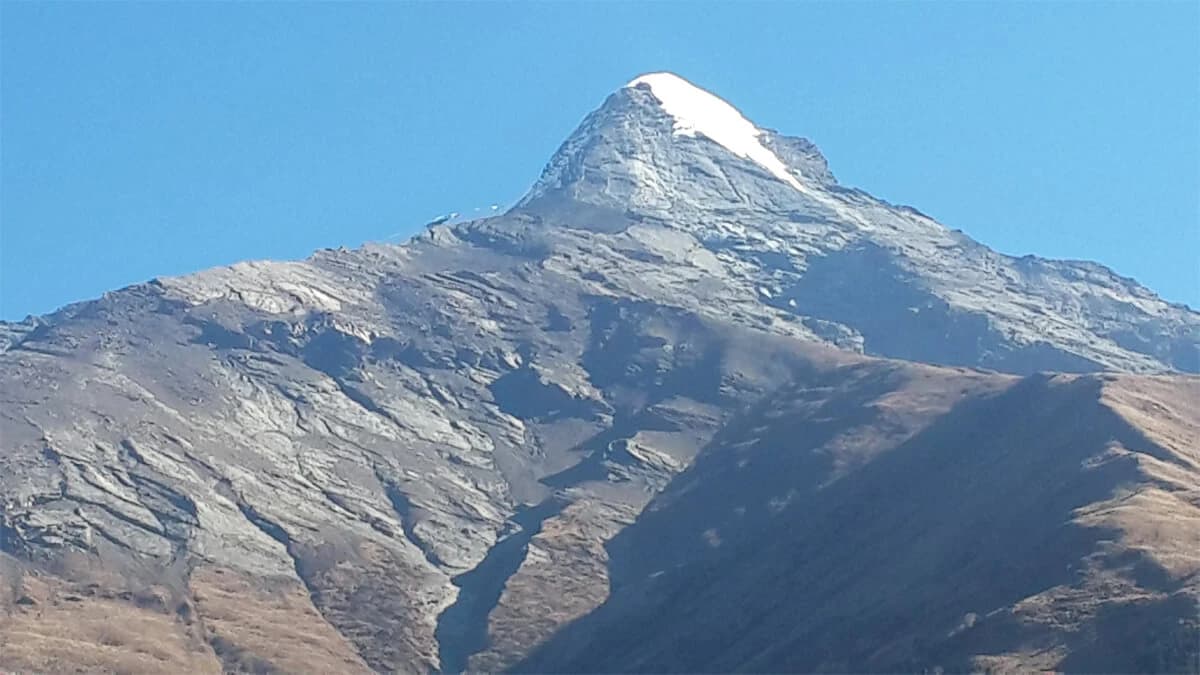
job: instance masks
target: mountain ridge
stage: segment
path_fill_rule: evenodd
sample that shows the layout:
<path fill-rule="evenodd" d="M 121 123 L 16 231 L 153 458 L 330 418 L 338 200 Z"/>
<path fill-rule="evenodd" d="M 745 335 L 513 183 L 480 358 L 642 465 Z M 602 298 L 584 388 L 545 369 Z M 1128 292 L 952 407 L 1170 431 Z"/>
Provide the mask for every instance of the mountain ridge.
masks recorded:
<path fill-rule="evenodd" d="M 0 366 L 0 667 L 19 669 L 357 670 L 456 671 L 574 663 L 572 637 L 623 609 L 630 577 L 619 558 L 621 542 L 646 530 L 663 539 L 685 519 L 655 527 L 657 506 L 745 441 L 782 465 L 770 478 L 798 490 L 821 472 L 787 463 L 808 439 L 829 437 L 852 492 L 877 485 L 876 455 L 919 476 L 986 431 L 964 432 L 958 405 L 982 405 L 1021 383 L 1055 403 L 1059 395 L 1039 370 L 1161 372 L 1191 368 L 1200 319 L 1101 267 L 1004 257 L 918 213 L 836 185 L 815 145 L 753 127 L 792 171 L 801 190 L 701 134 L 681 134 L 650 86 L 614 92 L 564 143 L 527 197 L 502 216 L 434 225 L 404 244 L 319 251 L 305 261 L 243 263 L 136 285 L 22 324 L 4 324 Z M 1170 438 L 1187 437 L 1195 377 L 1172 374 L 1168 386 L 1138 374 L 1120 395 L 1135 427 Z M 1117 520 L 1161 522 L 1156 475 L 1133 473 L 1127 486 L 1103 483 L 1078 508 L 1107 503 L 1111 491 L 1133 487 L 1152 497 Z M 1197 479 L 1186 446 L 1168 445 L 1171 499 L 1185 499 Z M 1120 546 L 1169 552 L 1190 565 L 1175 537 L 1146 538 L 1141 527 L 1124 527 Z M 1069 478 L 1078 469 L 1034 435 L 1016 444 Z M 997 415 L 969 417 L 1017 438 L 1026 424 L 1002 407 Z M 1116 591 L 1083 591 L 1038 573 L 1083 603 L 1120 604 Z M 719 565 L 703 532 L 680 544 L 703 568 Z M 110 614 L 126 616 L 162 647 L 102 621 Z M 1096 553 L 1086 536 L 1057 554 L 1076 563 Z M 998 460 L 991 470 L 1012 478 L 1026 467 Z M 1097 431 L 1088 450 L 1127 438 Z M 1157 593 L 1133 575 L 1120 588 Z M 939 642 L 913 657 L 938 662 Z M 1002 541 L 1019 546 L 1022 533 L 1012 527 Z M 958 651 L 945 664 L 987 655 Z M 922 436 L 932 426 L 957 432 Z"/>
<path fill-rule="evenodd" d="M 684 244 L 726 253 L 731 266 L 755 265 L 744 281 L 773 295 L 811 291 L 790 272 L 830 258 L 849 258 L 849 265 L 875 264 L 871 251 L 882 250 L 914 312 L 926 303 L 952 331 L 958 323 L 984 321 L 988 325 L 967 330 L 962 339 L 990 343 L 951 365 L 969 365 L 975 361 L 1005 371 L 1116 369 L 1144 372 L 1200 372 L 1200 315 L 1185 304 L 1163 301 L 1150 290 L 1098 263 L 1000 254 L 908 206 L 889 204 L 858 189 L 838 186 L 818 148 L 805 139 L 783 136 L 741 118 L 768 146 L 783 150 L 796 192 L 760 179 L 765 168 L 708 138 L 700 128 L 681 133 L 645 78 L 667 77 L 674 88 L 692 88 L 741 116 L 732 106 L 674 75 L 658 73 L 633 79 L 584 120 L 555 153 L 532 188 L 503 216 L 435 226 L 415 239 L 487 234 L 497 241 L 537 235 L 529 225 L 561 225 L 619 233 L 634 225 L 655 227 L 667 223 L 696 240 Z M 804 310 L 791 312 L 806 320 L 832 323 L 852 341 L 872 342 L 849 317 L 805 315 Z M 929 354 L 911 354 L 911 345 L 883 345 L 865 350 L 883 356 L 931 360 Z M 1071 343 L 1062 358 L 1038 359 L 1046 344 L 1059 349 L 1065 340 Z M 1061 286 L 1083 280 L 1093 282 L 1086 294 L 1072 293 Z M 5 323 L 4 334 L 15 335 L 28 330 L 29 322 Z M 1025 351 L 1032 355 L 978 353 L 997 341 L 1002 351 Z M 1053 343 L 1043 340 L 1048 330 L 1059 334 Z M 837 303 L 852 306 L 858 298 L 841 298 Z M 562 199 L 567 217 L 556 215 Z M 780 265 L 761 264 L 767 255 Z M 502 232 L 516 221 L 518 232 Z M 1113 321 L 1122 314 L 1137 321 Z M 181 277 L 157 279 L 166 285 Z M 749 248 L 749 261 L 738 253 Z"/>

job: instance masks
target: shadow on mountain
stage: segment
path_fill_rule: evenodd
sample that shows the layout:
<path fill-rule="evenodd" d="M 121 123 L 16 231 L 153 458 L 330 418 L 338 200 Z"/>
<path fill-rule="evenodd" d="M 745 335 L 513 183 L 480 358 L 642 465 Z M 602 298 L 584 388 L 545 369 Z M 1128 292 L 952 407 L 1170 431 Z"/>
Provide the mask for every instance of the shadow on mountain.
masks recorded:
<path fill-rule="evenodd" d="M 1072 589 L 1120 574 L 1102 567 L 1120 551 L 1106 543 L 1118 534 L 1074 523 L 1075 509 L 1111 498 L 1118 487 L 1139 478 L 1136 456 L 1108 450 L 1161 453 L 1109 409 L 1097 404 L 1100 380 L 1034 376 L 1000 393 L 970 397 L 921 432 L 847 471 L 837 429 L 881 422 L 857 410 L 886 388 L 886 379 L 864 378 L 861 391 L 847 391 L 816 403 L 804 388 L 751 413 L 714 442 L 638 519 L 609 545 L 614 591 L 606 605 L 559 633 L 514 670 L 525 672 L 762 672 L 863 671 L 914 672 L 973 667 L 972 656 L 1032 649 L 1038 641 L 1072 640 L 1072 629 L 1059 613 L 1077 610 L 1052 607 L 1037 630 L 980 631 L 986 641 L 966 640 L 979 618 L 1010 612 L 1020 601 L 1057 588 Z M 1115 634 L 1136 617 L 1168 623 L 1179 615 L 1140 606 L 1077 620 Z M 1189 658 L 1186 644 L 1168 636 L 1163 644 L 1126 659 L 1132 669 Z M 1105 659 L 1102 639 L 1060 667 L 1091 668 Z M 1160 587 L 1165 574 L 1149 558 L 1138 562 L 1140 582 Z"/>
<path fill-rule="evenodd" d="M 989 367 L 1001 371 L 1027 374 L 1040 371 L 1087 372 L 1101 369 L 1100 364 L 1043 343 L 1019 347 L 991 326 L 985 307 L 972 312 L 951 305 L 924 288 L 919 278 L 897 264 L 895 255 L 877 244 L 863 243 L 855 247 L 811 259 L 807 271 L 795 284 L 773 299 L 773 303 L 801 314 L 852 326 L 864 336 L 866 353 L 887 357 L 948 365 Z"/>

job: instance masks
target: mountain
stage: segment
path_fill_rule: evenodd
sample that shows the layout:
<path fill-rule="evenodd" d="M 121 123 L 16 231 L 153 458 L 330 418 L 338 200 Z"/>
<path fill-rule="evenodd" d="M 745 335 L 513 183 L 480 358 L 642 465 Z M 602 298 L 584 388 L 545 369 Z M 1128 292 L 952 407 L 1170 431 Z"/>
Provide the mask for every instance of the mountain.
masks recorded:
<path fill-rule="evenodd" d="M 1127 372 L 1200 371 L 1200 335 L 1194 310 L 1160 301 L 1150 291 L 1096 264 L 1002 256 L 908 207 L 895 206 L 837 184 L 820 152 L 810 142 L 756 128 L 728 104 L 668 73 L 641 77 L 610 97 L 563 145 L 517 210 L 561 229 L 624 233 L 655 257 L 632 263 L 689 262 L 702 275 L 719 277 L 720 292 L 679 286 L 680 279 L 661 279 L 673 295 L 726 295 L 745 313 L 760 305 L 749 324 L 891 357 L 954 365 L 982 366 L 1009 372 L 1118 370 Z"/>
<path fill-rule="evenodd" d="M 678 670 L 897 669 L 973 667 L 1103 669 L 1118 632 L 1142 641 L 1123 656 L 1132 669 L 1180 670 L 1193 660 L 1200 534 L 1197 379 L 1200 316 L 1096 264 L 1004 257 L 915 211 L 839 185 L 813 144 L 756 127 L 727 103 L 671 74 L 638 77 L 583 120 L 515 208 L 491 219 L 435 224 L 405 244 L 321 251 L 303 262 L 254 262 L 148 282 L 0 329 L 0 669 L 49 671 Z"/>

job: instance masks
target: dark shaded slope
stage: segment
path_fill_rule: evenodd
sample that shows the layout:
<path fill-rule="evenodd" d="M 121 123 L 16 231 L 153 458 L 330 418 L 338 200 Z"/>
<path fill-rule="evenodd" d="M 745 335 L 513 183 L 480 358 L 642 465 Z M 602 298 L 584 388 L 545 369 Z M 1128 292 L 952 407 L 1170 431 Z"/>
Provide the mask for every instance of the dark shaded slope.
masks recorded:
<path fill-rule="evenodd" d="M 611 548 L 613 572 L 621 581 L 606 606 L 565 630 L 516 670 L 555 672 L 753 672 L 961 670 L 979 668 L 1180 672 L 1197 657 L 1196 576 L 1200 554 L 1147 545 L 1136 529 L 1155 520 L 1155 507 L 1145 506 L 1121 525 L 1092 516 L 1136 495 L 1196 495 L 1194 465 L 1156 444 L 1101 402 L 1104 379 L 1032 376 L 997 394 L 972 395 L 914 436 L 846 469 L 856 444 L 834 441 L 826 427 L 831 419 L 853 419 L 856 408 L 868 426 L 883 420 L 846 391 L 813 406 L 810 390 L 801 389 L 755 413 L 720 438 Z M 1197 531 L 1185 525 L 1163 541 L 1175 541 Z M 1119 632 L 1127 637 L 1119 651 L 1108 641 Z M 1195 500 L 1175 517 L 1195 517 Z M 661 568 L 649 571 L 641 552 Z M 1175 473 L 1155 468 L 1166 460 Z"/>

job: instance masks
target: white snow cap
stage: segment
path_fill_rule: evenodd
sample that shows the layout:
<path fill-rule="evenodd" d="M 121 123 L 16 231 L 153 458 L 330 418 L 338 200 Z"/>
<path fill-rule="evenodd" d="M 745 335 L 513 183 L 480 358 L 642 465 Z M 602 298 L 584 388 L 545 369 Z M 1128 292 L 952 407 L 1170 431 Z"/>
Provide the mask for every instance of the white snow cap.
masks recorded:
<path fill-rule="evenodd" d="M 759 141 L 763 132 L 726 101 L 672 73 L 660 72 L 641 75 L 625 85 L 632 88 L 642 84 L 648 85 L 652 93 L 659 101 L 663 110 L 675 119 L 674 134 L 693 137 L 698 133 L 719 144 L 735 154 L 756 163 L 781 180 L 801 191 L 805 191 L 797 179 L 788 172 L 787 165 Z"/>

